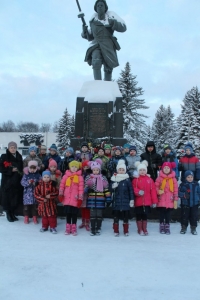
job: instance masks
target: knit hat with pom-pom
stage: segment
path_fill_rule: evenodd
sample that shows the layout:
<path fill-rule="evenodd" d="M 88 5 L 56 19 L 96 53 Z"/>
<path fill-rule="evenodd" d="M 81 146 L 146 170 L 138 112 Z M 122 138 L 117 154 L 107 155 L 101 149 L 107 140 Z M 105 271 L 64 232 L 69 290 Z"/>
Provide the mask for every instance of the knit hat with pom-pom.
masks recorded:
<path fill-rule="evenodd" d="M 95 168 L 99 168 L 97 169 L 101 170 L 102 160 L 101 159 L 97 159 L 94 161 L 89 161 L 88 165 L 90 166 L 91 170 L 93 170 Z"/>
<path fill-rule="evenodd" d="M 57 162 L 51 158 L 49 160 L 49 168 L 53 166 L 55 166 L 57 169 Z"/>
<path fill-rule="evenodd" d="M 82 162 L 82 169 L 84 169 L 86 167 L 90 167 L 88 165 L 89 161 L 86 160 Z"/>
<path fill-rule="evenodd" d="M 163 167 L 167 167 L 166 166 L 170 168 L 170 173 L 172 170 L 172 169 L 176 167 L 176 163 L 174 162 L 164 162 L 162 166 L 162 170 L 165 168 Z"/>
<path fill-rule="evenodd" d="M 116 166 L 117 172 L 119 168 L 121 168 L 125 170 L 126 172 L 126 168 L 125 161 L 122 159 L 121 158 L 118 162 L 117 167 Z"/>
<path fill-rule="evenodd" d="M 135 168 L 136 166 L 138 171 L 142 169 L 145 169 L 147 173 L 147 170 L 148 162 L 145 160 L 141 162 L 136 162 L 135 164 Z"/>

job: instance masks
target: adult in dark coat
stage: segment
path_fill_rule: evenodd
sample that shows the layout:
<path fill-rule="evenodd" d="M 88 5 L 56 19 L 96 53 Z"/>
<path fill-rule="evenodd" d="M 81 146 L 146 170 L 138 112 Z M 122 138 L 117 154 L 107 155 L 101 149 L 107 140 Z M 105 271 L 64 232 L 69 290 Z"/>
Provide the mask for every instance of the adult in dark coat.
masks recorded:
<path fill-rule="evenodd" d="M 156 153 L 156 149 L 155 144 L 153 141 L 148 141 L 145 148 L 146 152 L 142 153 L 140 157 L 141 157 L 141 161 L 145 160 L 148 162 L 148 166 L 147 170 L 148 174 L 150 174 L 152 179 L 155 181 L 157 177 L 158 171 L 162 164 L 162 158 L 160 154 Z"/>
<path fill-rule="evenodd" d="M 21 182 L 23 166 L 23 162 L 21 154 L 17 150 L 17 144 L 14 142 L 10 142 L 8 145 L 8 149 L 6 150 L 6 154 L 2 154 L 0 160 L 0 171 L 2 174 L 1 186 L 2 194 L 2 205 L 4 210 L 6 211 L 7 219 L 10 223 L 18 220 L 14 213 L 22 198 L 23 194 L 23 189 L 20 182 Z"/>

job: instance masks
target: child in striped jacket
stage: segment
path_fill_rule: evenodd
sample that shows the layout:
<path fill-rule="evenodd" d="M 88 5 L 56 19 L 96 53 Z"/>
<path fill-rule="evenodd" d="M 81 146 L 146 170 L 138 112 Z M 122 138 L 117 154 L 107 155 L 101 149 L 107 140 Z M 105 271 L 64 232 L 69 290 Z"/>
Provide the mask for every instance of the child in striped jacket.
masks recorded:
<path fill-rule="evenodd" d="M 108 182 L 106 178 L 106 177 L 101 174 L 101 168 L 102 162 L 99 158 L 94 161 L 90 161 L 88 164 L 92 170 L 92 174 L 87 176 L 85 179 L 85 191 L 87 190 L 88 193 L 87 206 L 90 210 L 91 235 L 93 236 L 96 235 L 100 235 L 103 214 L 103 210 L 105 207 L 106 203 L 111 203 L 110 191 L 108 189 Z"/>

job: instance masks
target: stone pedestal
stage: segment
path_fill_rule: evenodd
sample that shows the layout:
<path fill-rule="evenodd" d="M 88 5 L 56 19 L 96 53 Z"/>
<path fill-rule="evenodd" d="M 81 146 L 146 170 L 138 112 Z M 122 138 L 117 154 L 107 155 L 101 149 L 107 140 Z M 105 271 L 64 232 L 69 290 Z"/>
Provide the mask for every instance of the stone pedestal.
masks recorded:
<path fill-rule="evenodd" d="M 71 141 L 71 146 L 77 149 L 80 145 L 82 141 L 87 141 L 89 142 L 96 139 L 106 139 L 110 141 L 113 145 L 117 145 L 121 146 L 127 141 L 123 137 L 123 125 L 122 102 L 122 97 L 116 82 L 98 81 L 90 81 L 84 83 L 82 88 L 78 95 L 76 104 L 75 127 L 75 137 Z"/>

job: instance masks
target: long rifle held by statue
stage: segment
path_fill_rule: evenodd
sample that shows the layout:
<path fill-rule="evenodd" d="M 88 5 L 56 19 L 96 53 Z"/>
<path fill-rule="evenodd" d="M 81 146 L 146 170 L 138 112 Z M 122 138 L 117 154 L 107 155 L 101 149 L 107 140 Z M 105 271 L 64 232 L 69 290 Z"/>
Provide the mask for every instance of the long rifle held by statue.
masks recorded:
<path fill-rule="evenodd" d="M 81 19 L 84 26 L 88 26 L 87 25 L 84 18 L 85 15 L 84 14 L 81 10 L 81 8 L 78 0 L 76 0 L 77 5 L 80 13 L 79 12 L 78 18 L 82 18 Z"/>

